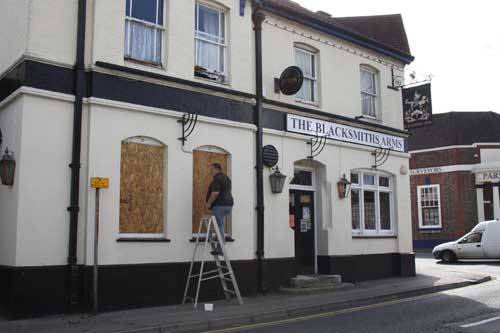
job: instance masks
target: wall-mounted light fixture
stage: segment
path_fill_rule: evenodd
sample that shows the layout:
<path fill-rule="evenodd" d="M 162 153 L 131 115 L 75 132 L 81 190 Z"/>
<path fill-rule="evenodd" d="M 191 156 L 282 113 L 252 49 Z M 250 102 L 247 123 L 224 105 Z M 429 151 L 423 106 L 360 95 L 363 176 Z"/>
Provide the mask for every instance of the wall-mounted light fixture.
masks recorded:
<path fill-rule="evenodd" d="M 2 184 L 8 186 L 12 186 L 14 182 L 15 167 L 16 163 L 14 159 L 14 155 L 11 151 L 10 153 L 7 147 L 3 156 L 2 155 L 2 160 L 0 160 L 0 176 Z"/>
<path fill-rule="evenodd" d="M 278 167 L 276 167 L 274 172 L 270 175 L 270 181 L 272 193 L 282 193 L 286 177 L 286 175 L 285 175 L 280 172 Z"/>
<path fill-rule="evenodd" d="M 351 186 L 351 182 L 346 179 L 344 174 L 342 178 L 337 182 L 337 186 L 339 197 L 339 198 L 344 199 L 342 198 L 347 198 L 349 194 Z"/>

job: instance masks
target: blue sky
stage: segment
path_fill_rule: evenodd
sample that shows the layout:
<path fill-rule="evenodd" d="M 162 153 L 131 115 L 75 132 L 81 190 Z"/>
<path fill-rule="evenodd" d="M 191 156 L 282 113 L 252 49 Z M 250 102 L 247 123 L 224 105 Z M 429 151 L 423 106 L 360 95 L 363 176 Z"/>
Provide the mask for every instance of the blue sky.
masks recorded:
<path fill-rule="evenodd" d="M 399 13 L 402 14 L 412 53 L 416 59 L 407 69 L 415 71 L 419 76 L 433 74 L 432 87 L 433 109 L 434 113 L 453 111 L 494 111 L 500 113 L 500 24 L 495 0 L 477 0 L 473 1 L 461 0 L 427 0 L 413 1 L 391 0 L 354 0 L 344 1 L 322 0 L 294 0 L 312 11 L 321 10 L 328 12 L 334 17 L 372 15 Z"/>

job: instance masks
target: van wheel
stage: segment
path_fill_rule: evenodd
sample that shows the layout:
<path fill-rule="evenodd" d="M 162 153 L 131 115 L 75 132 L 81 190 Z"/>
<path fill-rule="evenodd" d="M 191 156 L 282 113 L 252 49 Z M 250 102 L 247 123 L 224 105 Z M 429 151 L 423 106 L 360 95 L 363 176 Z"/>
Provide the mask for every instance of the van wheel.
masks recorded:
<path fill-rule="evenodd" d="M 446 250 L 448 251 L 444 251 L 441 255 L 441 258 L 443 262 L 447 263 L 451 263 L 456 261 L 456 256 L 452 251 Z"/>

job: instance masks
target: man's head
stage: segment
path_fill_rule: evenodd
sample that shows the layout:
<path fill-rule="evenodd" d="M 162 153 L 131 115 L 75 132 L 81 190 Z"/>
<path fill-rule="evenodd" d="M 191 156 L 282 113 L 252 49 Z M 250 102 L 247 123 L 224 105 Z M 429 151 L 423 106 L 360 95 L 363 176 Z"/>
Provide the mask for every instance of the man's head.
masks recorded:
<path fill-rule="evenodd" d="M 222 171 L 222 168 L 220 164 L 218 163 L 215 163 L 211 164 L 211 169 L 212 173 L 214 176 L 218 173 Z"/>

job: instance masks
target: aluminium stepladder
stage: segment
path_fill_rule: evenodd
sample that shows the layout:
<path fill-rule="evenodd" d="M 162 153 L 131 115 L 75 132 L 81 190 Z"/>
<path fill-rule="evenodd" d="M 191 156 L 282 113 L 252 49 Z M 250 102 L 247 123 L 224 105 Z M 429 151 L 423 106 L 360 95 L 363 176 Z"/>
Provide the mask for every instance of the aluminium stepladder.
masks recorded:
<path fill-rule="evenodd" d="M 218 243 L 222 238 L 221 232 L 217 224 L 214 216 L 205 215 L 201 219 L 198 232 L 195 241 L 195 245 L 192 259 L 186 284 L 185 291 L 182 304 L 185 304 L 187 300 L 193 301 L 195 310 L 197 306 L 199 294 L 202 282 L 213 279 L 219 278 L 227 301 L 229 301 L 232 297 L 236 297 L 241 306 L 243 303 L 237 282 L 232 269 L 231 264 L 226 251 L 224 243 Z M 215 251 L 219 244 L 224 260 L 222 261 L 218 255 L 213 255 L 215 262 L 216 269 L 205 272 L 203 271 L 205 262 L 204 254 L 206 253 L 208 243 L 210 243 L 211 251 Z M 198 248 L 204 242 L 202 256 L 200 266 L 200 270 L 198 274 L 193 274 L 193 270 Z M 190 283 L 193 278 L 197 278 L 197 285 L 195 297 L 191 297 L 187 295 L 189 289 Z M 200 241 L 200 236 L 202 233 L 202 226 L 205 226 L 206 230 L 205 239 Z M 228 283 L 232 284 L 233 289 L 229 289 Z"/>

